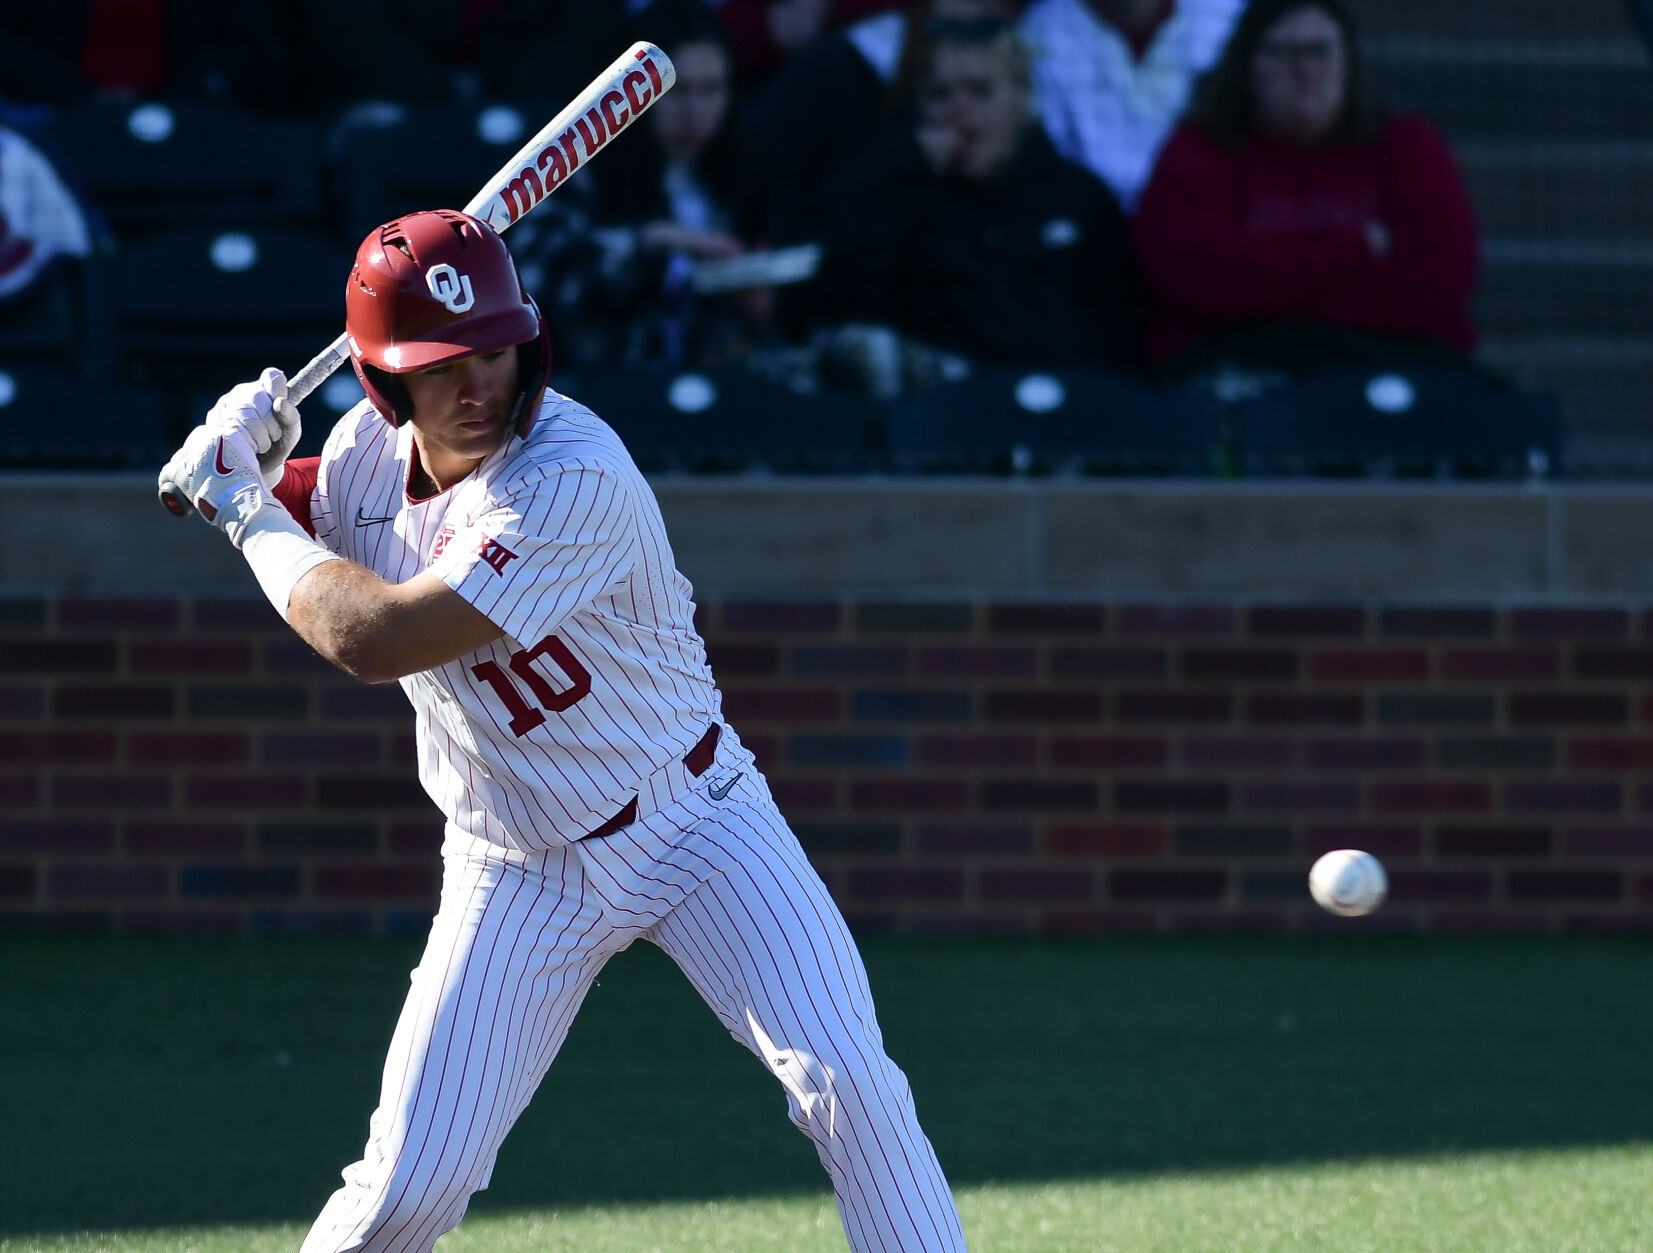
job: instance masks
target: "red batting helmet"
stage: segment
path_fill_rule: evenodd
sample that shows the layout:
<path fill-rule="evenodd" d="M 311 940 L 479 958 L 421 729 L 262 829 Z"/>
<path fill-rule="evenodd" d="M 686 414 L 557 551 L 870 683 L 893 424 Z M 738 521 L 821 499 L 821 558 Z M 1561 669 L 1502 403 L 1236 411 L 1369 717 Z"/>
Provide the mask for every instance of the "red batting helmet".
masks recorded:
<path fill-rule="evenodd" d="M 366 393 L 380 414 L 397 427 L 412 414 L 408 391 L 397 375 L 511 346 L 518 346 L 520 392 L 511 416 L 514 432 L 525 435 L 549 380 L 550 361 L 548 325 L 523 284 L 513 260 L 498 234 L 487 223 L 453 210 L 433 210 L 408 214 L 371 231 L 358 249 L 346 290 L 346 327 L 353 366 Z"/>

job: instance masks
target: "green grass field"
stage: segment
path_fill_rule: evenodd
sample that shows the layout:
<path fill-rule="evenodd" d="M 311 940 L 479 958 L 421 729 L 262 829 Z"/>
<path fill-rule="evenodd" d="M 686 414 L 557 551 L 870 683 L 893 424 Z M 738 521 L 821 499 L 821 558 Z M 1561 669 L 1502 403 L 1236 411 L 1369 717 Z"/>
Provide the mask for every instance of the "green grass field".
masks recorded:
<path fill-rule="evenodd" d="M 1640 940 L 1210 938 L 1149 941 L 866 941 L 865 949 L 892 1054 L 908 1069 L 923 1120 L 957 1189 L 972 1247 L 982 1253 L 1130 1250 L 1612 1251 L 1653 1249 L 1653 946 Z M 416 949 L 400 942 L 0 939 L 0 1250 L 290 1250 L 362 1144 L 382 1054 Z M 788 1124 L 780 1089 L 720 1028 L 663 956 L 641 945 L 612 962 L 576 1024 L 565 1052 L 502 1152 L 494 1181 L 441 1251 L 843 1250 L 843 1237 L 812 1147 Z"/>

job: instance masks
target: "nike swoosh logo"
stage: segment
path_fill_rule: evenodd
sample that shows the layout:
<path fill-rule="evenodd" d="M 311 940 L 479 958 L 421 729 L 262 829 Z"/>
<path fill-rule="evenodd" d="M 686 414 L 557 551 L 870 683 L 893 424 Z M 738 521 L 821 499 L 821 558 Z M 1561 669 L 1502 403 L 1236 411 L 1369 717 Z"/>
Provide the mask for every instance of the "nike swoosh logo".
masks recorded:
<path fill-rule="evenodd" d="M 233 468 L 224 461 L 224 442 L 222 436 L 218 441 L 215 456 L 215 470 L 218 474 L 227 475 L 233 473 Z"/>
<path fill-rule="evenodd" d="M 355 523 L 358 527 L 385 523 L 394 520 L 395 514 L 380 517 L 366 516 L 362 506 L 358 506 L 358 511 L 356 516 Z"/>
<path fill-rule="evenodd" d="M 708 789 L 708 794 L 713 800 L 720 801 L 724 799 L 738 780 L 743 776 L 743 772 L 738 772 L 722 784 Z"/>

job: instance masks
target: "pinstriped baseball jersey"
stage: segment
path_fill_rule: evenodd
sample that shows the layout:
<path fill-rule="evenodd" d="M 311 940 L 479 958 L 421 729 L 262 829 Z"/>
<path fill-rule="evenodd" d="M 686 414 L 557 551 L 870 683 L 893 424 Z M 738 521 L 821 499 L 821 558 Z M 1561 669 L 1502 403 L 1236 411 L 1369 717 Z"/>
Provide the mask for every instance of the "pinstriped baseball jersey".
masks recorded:
<path fill-rule="evenodd" d="M 406 491 L 413 447 L 411 427 L 391 428 L 365 401 L 338 423 L 325 445 L 310 508 L 319 542 L 396 584 L 429 569 L 501 628 L 505 636 L 482 650 L 400 680 L 416 712 L 420 781 L 455 828 L 501 847 L 532 851 L 566 844 L 600 828 L 636 797 L 643 815 L 663 807 L 693 782 L 681 759 L 720 718 L 720 700 L 693 622 L 691 590 L 675 563 L 654 495 L 614 432 L 586 408 L 549 392 L 526 439 L 512 438 L 455 487 L 426 500 L 412 501 Z"/>

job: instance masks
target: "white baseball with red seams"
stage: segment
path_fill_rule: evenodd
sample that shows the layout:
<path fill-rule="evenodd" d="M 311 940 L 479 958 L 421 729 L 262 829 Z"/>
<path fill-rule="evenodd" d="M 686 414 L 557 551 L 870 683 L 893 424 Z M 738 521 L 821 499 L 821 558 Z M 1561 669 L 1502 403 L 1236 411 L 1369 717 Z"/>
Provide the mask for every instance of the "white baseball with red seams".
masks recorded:
<path fill-rule="evenodd" d="M 512 438 L 451 490 L 421 502 L 407 497 L 413 430 L 393 427 L 365 404 L 344 417 L 326 443 L 309 509 L 319 542 L 395 583 L 430 569 L 507 633 L 492 646 L 401 681 L 417 715 L 420 779 L 446 816 L 442 901 L 392 1041 L 366 1149 L 310 1230 L 303 1253 L 424 1253 L 461 1218 L 472 1192 L 487 1185 L 499 1146 L 551 1063 L 603 962 L 641 937 L 672 956 L 723 1023 L 784 1085 L 792 1120 L 811 1138 L 831 1178 L 849 1245 L 856 1250 L 962 1250 L 965 1244 L 951 1192 L 916 1116 L 906 1077 L 885 1054 L 863 965 L 839 912 L 777 809 L 751 756 L 721 717 L 720 701 L 652 492 L 613 431 L 583 407 L 549 392 L 526 439 Z"/>

